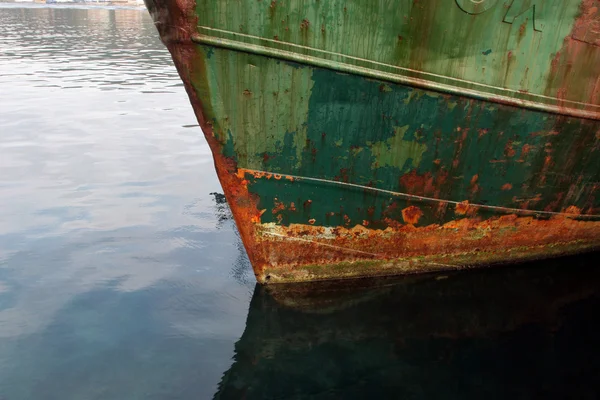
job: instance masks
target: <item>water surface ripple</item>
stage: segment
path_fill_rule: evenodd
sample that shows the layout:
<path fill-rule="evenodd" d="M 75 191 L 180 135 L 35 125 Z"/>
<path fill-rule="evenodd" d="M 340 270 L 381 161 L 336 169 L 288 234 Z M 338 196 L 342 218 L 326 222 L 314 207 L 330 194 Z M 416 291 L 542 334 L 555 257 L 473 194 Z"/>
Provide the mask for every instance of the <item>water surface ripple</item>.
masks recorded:
<path fill-rule="evenodd" d="M 223 372 L 230 366 L 234 343 L 242 332 L 253 287 L 248 264 L 226 207 L 215 202 L 214 192 L 221 192 L 208 149 L 170 58 L 146 10 L 0 5 L 0 399 L 94 399 L 205 398 L 213 395 Z"/>

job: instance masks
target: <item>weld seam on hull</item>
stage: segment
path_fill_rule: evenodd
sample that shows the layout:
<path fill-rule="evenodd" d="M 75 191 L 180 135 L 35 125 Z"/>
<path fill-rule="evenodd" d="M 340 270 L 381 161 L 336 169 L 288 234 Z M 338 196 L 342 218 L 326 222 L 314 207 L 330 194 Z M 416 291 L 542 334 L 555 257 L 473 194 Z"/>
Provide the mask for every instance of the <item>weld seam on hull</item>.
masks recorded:
<path fill-rule="evenodd" d="M 600 120 L 600 111 L 589 111 L 552 104 L 546 104 L 530 100 L 521 99 L 493 93 L 451 85 L 424 79 L 411 77 L 346 63 L 274 48 L 200 34 L 195 34 L 190 38 L 193 42 L 232 50 L 290 61 L 381 80 L 432 90 L 503 104 L 527 108 L 539 111 L 590 119 Z M 303 48 L 357 61 L 398 69 L 407 73 L 420 74 L 463 83 L 521 96 L 536 97 L 556 101 L 556 98 L 535 94 L 518 92 L 511 90 L 445 76 L 433 74 L 366 60 L 359 58 L 297 45 L 285 43 L 287 45 Z M 559 100 L 563 104 L 569 103 L 571 104 L 600 109 L 600 105 L 564 100 Z M 234 33 L 234 35 L 246 36 L 263 40 L 270 41 L 272 40 L 242 34 Z M 204 27 L 198 27 L 205 30 L 221 31 L 216 29 Z"/>
<path fill-rule="evenodd" d="M 355 189 L 366 190 L 383 193 L 391 195 L 425 202 L 446 203 L 454 205 L 461 205 L 462 203 L 458 201 L 448 200 L 415 195 L 356 184 L 325 179 L 299 176 L 281 173 L 276 173 L 264 171 L 240 168 L 240 170 L 251 174 L 282 175 L 281 179 L 288 178 L 301 181 L 303 180 L 329 184 L 347 186 Z M 538 215 L 566 217 L 578 220 L 592 220 L 590 221 L 600 220 L 600 215 L 592 214 L 573 214 L 560 212 L 529 210 L 473 203 L 468 203 L 469 207 L 499 211 L 503 212 L 534 216 Z"/>

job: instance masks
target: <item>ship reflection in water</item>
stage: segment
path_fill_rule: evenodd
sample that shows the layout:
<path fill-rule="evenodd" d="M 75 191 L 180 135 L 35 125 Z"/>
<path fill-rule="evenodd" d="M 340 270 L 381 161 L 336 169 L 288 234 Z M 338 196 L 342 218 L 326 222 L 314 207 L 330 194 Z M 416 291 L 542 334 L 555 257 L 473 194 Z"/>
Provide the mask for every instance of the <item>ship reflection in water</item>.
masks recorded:
<path fill-rule="evenodd" d="M 256 287 L 250 306 L 244 333 L 235 346 L 234 364 L 223 376 L 215 399 L 366 398 L 453 398 L 459 399 L 597 398 L 600 369 L 600 337 L 598 333 L 600 272 L 595 266 L 598 256 L 588 255 L 520 267 L 509 267 L 431 277 L 412 277 L 374 282 L 358 281 L 349 286 L 330 283 L 287 288 L 283 286 Z"/>

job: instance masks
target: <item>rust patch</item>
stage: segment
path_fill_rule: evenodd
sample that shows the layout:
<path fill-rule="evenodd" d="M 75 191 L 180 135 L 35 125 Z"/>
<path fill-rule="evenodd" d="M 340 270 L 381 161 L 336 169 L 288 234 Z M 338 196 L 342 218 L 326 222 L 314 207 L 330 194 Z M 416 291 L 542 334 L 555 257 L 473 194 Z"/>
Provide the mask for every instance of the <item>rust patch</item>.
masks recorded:
<path fill-rule="evenodd" d="M 581 221 L 563 216 L 542 220 L 510 214 L 485 220 L 465 218 L 449 222 L 443 225 L 433 225 L 417 228 L 411 225 L 381 230 L 370 229 L 359 225 L 352 228 L 337 227 L 333 229 L 324 227 L 293 224 L 289 226 L 258 226 L 259 245 L 270 255 L 269 273 L 280 276 L 284 280 L 310 280 L 316 277 L 307 276 L 313 268 L 318 277 L 329 279 L 343 277 L 336 264 L 344 265 L 349 274 L 355 273 L 359 276 L 376 275 L 384 273 L 412 273 L 435 269 L 445 269 L 475 265 L 523 260 L 535 253 L 535 258 L 568 253 L 569 249 L 600 248 L 600 239 L 597 234 L 600 225 L 600 221 Z M 301 241 L 293 239 L 300 236 L 303 232 Z M 426 258 L 427 262 L 420 263 L 421 258 Z"/>
<path fill-rule="evenodd" d="M 555 195 L 555 200 L 554 200 L 548 204 L 549 205 L 545 207 L 544 211 L 553 212 L 557 210 L 559 206 L 562 202 L 564 197 L 564 192 L 560 192 Z"/>
<path fill-rule="evenodd" d="M 513 147 L 513 142 L 509 140 L 505 147 L 504 153 L 506 157 L 511 158 L 515 156 L 516 152 Z"/>
<path fill-rule="evenodd" d="M 581 11 L 581 16 L 573 28 L 572 35 L 573 39 L 596 46 L 600 46 L 600 4 L 598 1 L 590 0 L 586 0 L 582 2 Z"/>
<path fill-rule="evenodd" d="M 556 98 L 560 100 L 572 100 L 588 103 L 587 110 L 595 110 L 594 105 L 598 105 L 600 101 L 600 82 L 597 78 L 581 81 L 581 76 L 592 76 L 590 71 L 596 71 L 600 61 L 600 52 L 598 48 L 600 44 L 600 19 L 599 4 L 597 0 L 582 0 L 580 7 L 580 13 L 574 24 L 570 35 L 565 38 L 562 47 L 555 57 L 551 64 L 552 69 L 547 84 L 547 88 L 556 88 Z M 558 104 L 563 108 L 568 108 L 563 101 Z"/>
<path fill-rule="evenodd" d="M 469 211 L 470 208 L 469 201 L 466 200 L 455 205 L 455 213 L 458 215 L 466 215 Z"/>
<path fill-rule="evenodd" d="M 146 0 L 146 5 L 153 18 L 156 27 L 164 44 L 166 45 L 172 54 L 179 50 L 174 48 L 174 43 L 189 42 L 191 35 L 195 33 L 198 20 L 197 16 L 194 11 L 196 5 L 195 0 L 177 0 L 173 1 L 167 0 Z M 180 62 L 186 62 L 185 58 L 179 57 Z M 182 51 L 188 49 L 178 49 Z"/>
<path fill-rule="evenodd" d="M 351 220 L 348 215 L 344 215 L 343 217 L 344 221 L 344 224 L 348 226 L 349 224 L 350 226 Z"/>
<path fill-rule="evenodd" d="M 442 190 L 447 181 L 449 173 L 447 169 L 442 166 L 435 176 L 429 172 L 422 174 L 418 174 L 416 170 L 413 170 L 406 174 L 402 175 L 399 179 L 400 186 L 403 190 L 405 192 L 412 195 L 425 196 L 430 196 L 438 199 Z"/>
<path fill-rule="evenodd" d="M 473 196 L 477 194 L 481 190 L 480 185 L 477 183 L 480 175 L 476 174 L 471 178 L 470 185 L 470 186 L 469 190 Z"/>
<path fill-rule="evenodd" d="M 525 160 L 525 159 L 534 147 L 534 146 L 528 144 L 524 144 L 521 149 L 521 153 L 518 162 L 524 162 Z"/>
<path fill-rule="evenodd" d="M 402 212 L 402 216 L 405 223 L 413 225 L 417 224 L 421 216 L 423 216 L 423 213 L 419 207 L 414 206 L 410 206 L 408 207 L 403 209 Z"/>
<path fill-rule="evenodd" d="M 417 174 L 416 170 L 413 170 L 408 173 L 402 176 L 399 181 L 401 186 L 405 189 L 407 193 L 417 195 L 422 195 L 426 192 L 426 188 L 430 188 L 432 185 L 432 177 L 431 173 L 427 173 L 423 175 Z"/>
<path fill-rule="evenodd" d="M 275 207 L 272 209 L 272 213 L 275 214 L 279 213 L 281 211 L 285 210 L 285 207 L 283 203 L 278 201 L 276 197 L 274 200 Z"/>
<path fill-rule="evenodd" d="M 513 201 L 514 203 L 518 203 L 520 204 L 520 208 L 526 210 L 526 209 L 530 209 L 530 207 L 532 203 L 534 204 L 539 202 L 543 199 L 542 198 L 540 193 L 537 193 L 534 197 L 522 199 L 519 199 L 515 197 L 514 196 Z"/>
<path fill-rule="evenodd" d="M 581 214 L 581 209 L 575 206 L 570 206 L 566 208 L 564 212 L 568 214 L 579 215 Z"/>

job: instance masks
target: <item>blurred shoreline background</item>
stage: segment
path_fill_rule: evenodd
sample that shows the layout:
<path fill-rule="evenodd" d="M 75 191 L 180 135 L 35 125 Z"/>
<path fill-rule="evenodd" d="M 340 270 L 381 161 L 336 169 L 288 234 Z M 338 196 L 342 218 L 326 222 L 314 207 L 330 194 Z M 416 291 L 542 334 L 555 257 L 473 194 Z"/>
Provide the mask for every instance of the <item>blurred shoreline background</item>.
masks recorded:
<path fill-rule="evenodd" d="M 119 6 L 138 7 L 145 8 L 144 0 L 84 0 L 86 1 L 78 0 L 0 0 L 0 3 L 32 4 L 65 4 L 72 5 L 76 4 L 88 6 Z"/>

